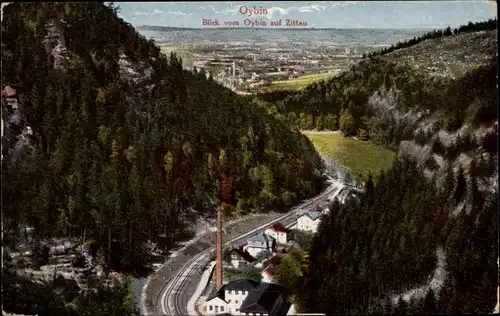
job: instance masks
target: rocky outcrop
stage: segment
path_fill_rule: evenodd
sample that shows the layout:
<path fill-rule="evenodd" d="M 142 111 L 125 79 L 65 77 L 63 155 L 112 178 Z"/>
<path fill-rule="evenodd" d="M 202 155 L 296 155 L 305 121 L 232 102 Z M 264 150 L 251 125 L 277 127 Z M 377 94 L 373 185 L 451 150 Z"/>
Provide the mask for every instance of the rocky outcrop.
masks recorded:
<path fill-rule="evenodd" d="M 401 91 L 396 86 L 392 86 L 384 97 L 376 90 L 369 98 L 367 104 L 368 108 L 374 112 L 382 121 L 398 127 L 402 127 L 411 128 L 424 117 L 427 113 L 423 111 L 411 110 L 406 113 L 400 112 L 397 108 L 398 101 Z"/>
<path fill-rule="evenodd" d="M 47 61 L 50 67 L 55 69 L 64 70 L 67 66 L 70 60 L 67 49 L 62 30 L 66 21 L 53 19 L 46 24 L 46 35 L 43 43 L 47 57 Z"/>
<path fill-rule="evenodd" d="M 4 311 L 2 311 L 2 315 L 5 316 L 37 316 L 37 314 L 33 315 L 22 314 L 18 314 L 8 313 Z"/>
<path fill-rule="evenodd" d="M 447 275 L 446 266 L 446 255 L 442 247 L 437 247 L 436 252 L 437 265 L 428 283 L 417 288 L 410 289 L 404 293 L 392 296 L 392 300 L 393 304 L 397 304 L 399 299 L 401 298 L 408 303 L 412 298 L 422 299 L 431 288 L 435 293 L 439 293 L 443 286 Z"/>
<path fill-rule="evenodd" d="M 142 97 L 141 94 L 146 93 L 150 93 L 153 89 L 155 85 L 151 82 L 154 74 L 154 69 L 149 65 L 143 62 L 136 63 L 132 63 L 128 57 L 125 54 L 121 53 L 118 60 L 119 72 L 121 80 L 126 83 L 131 89 L 131 91 L 134 91 L 132 98 L 137 97 Z"/>
<path fill-rule="evenodd" d="M 18 93 L 17 89 L 7 86 L 3 88 L 1 103 L 3 113 L 2 118 L 2 161 L 5 155 L 13 159 L 17 159 L 31 148 L 33 133 L 32 128 L 26 125 L 26 118 L 23 112 L 23 95 Z M 154 71 L 151 65 L 143 62 L 139 63 L 132 63 L 125 54 L 121 54 L 118 61 L 120 77 L 126 84 L 131 92 L 127 98 L 131 107 L 137 106 L 145 94 L 151 93 L 155 85 L 150 81 L 153 77 Z M 52 19 L 46 23 L 46 35 L 43 42 L 49 68 L 64 71 L 69 65 L 71 55 L 67 48 L 63 34 L 63 31 L 66 23 L 64 20 Z M 2 11 L 4 6 L 6 4 L 2 4 Z"/>
<path fill-rule="evenodd" d="M 13 2 L 3 2 L 5 3 L 1 3 L 0 20 L 0 21 L 3 20 L 3 11 L 4 7 L 5 7 Z"/>
<path fill-rule="evenodd" d="M 3 88 L 1 100 L 2 110 L 6 115 L 2 119 L 2 160 L 4 159 L 4 155 L 7 155 L 13 159 L 17 159 L 31 148 L 33 133 L 31 127 L 26 125 L 25 117 L 22 111 L 22 104 L 19 100 L 24 98 L 18 94 L 17 90 L 9 86 Z"/>
<path fill-rule="evenodd" d="M 400 91 L 393 85 L 384 97 L 376 90 L 368 100 L 367 104 L 381 122 L 394 126 L 398 130 L 403 132 L 405 140 L 401 141 L 398 148 L 398 156 L 406 156 L 414 159 L 418 166 L 424 170 L 429 177 L 436 176 L 437 184 L 440 184 L 450 163 L 456 173 L 460 167 L 464 171 L 469 189 L 471 189 L 471 168 L 472 162 L 483 165 L 489 170 L 495 170 L 486 175 L 476 176 L 479 189 L 484 192 L 489 192 L 497 185 L 496 176 L 498 172 L 496 165 L 498 157 L 487 152 L 481 145 L 485 138 L 498 133 L 497 129 L 498 121 L 488 126 L 480 126 L 476 128 L 466 125 L 455 131 L 447 131 L 440 128 L 438 124 L 439 120 L 436 114 L 431 114 L 427 111 L 422 111 L 411 109 L 404 113 L 397 108 Z M 466 152 L 461 153 L 450 162 L 442 154 L 434 152 L 434 143 L 439 141 L 445 150 L 452 149 L 465 140 L 474 145 Z M 459 204 L 453 213 L 463 210 L 469 212 L 471 208 L 472 197 L 469 193 L 463 204 Z M 417 141 L 419 133 L 425 135 L 425 142 Z"/>

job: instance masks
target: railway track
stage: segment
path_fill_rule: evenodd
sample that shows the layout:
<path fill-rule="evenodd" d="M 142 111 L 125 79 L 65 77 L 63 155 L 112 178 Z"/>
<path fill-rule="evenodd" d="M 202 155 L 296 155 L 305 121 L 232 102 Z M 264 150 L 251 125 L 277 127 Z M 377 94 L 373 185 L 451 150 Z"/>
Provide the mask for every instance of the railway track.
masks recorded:
<path fill-rule="evenodd" d="M 187 308 L 188 294 L 186 290 L 190 278 L 201 268 L 208 262 L 208 256 L 211 251 L 215 250 L 215 245 L 204 250 L 186 262 L 186 263 L 167 285 L 160 299 L 161 310 L 164 315 L 189 315 Z M 326 198 L 331 194 L 335 192 L 337 195 L 341 190 L 338 189 L 344 185 L 336 182 L 331 184 L 328 188 L 319 195 L 314 198 L 299 205 L 294 208 L 288 213 L 278 218 L 273 220 L 262 226 L 227 241 L 234 244 L 240 242 L 249 236 L 263 231 L 271 225 L 279 221 L 286 226 L 290 225 L 302 215 L 297 212 L 303 208 L 308 207 Z"/>

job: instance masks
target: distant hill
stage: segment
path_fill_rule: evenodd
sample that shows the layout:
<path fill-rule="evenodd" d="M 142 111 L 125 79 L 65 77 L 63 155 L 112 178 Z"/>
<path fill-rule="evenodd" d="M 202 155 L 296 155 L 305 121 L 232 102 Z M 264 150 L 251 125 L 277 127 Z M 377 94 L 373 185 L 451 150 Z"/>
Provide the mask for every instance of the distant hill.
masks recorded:
<path fill-rule="evenodd" d="M 242 26 L 240 27 L 217 27 L 225 30 L 236 29 L 249 29 L 256 30 L 260 29 L 281 31 L 286 30 L 299 30 L 318 31 L 333 30 L 337 31 L 348 30 L 350 31 L 355 30 L 361 31 L 366 30 L 378 30 L 374 29 L 365 28 L 367 29 L 359 28 L 327 28 L 305 27 L 258 27 L 260 28 Z M 184 27 L 164 26 L 160 26 L 142 25 L 137 27 L 138 30 L 155 31 L 159 32 L 182 31 L 196 30 L 211 29 L 218 29 L 216 28 L 194 28 Z M 430 29 L 422 28 L 410 29 L 413 31 L 427 31 Z M 407 29 L 391 29 L 394 30 L 409 30 Z M 386 30 L 392 30 L 390 29 L 383 29 Z"/>
<path fill-rule="evenodd" d="M 137 27 L 137 30 L 157 31 L 160 32 L 179 31 L 194 30 L 198 30 L 202 28 L 195 28 L 179 27 L 175 27 L 155 26 L 143 25 Z"/>

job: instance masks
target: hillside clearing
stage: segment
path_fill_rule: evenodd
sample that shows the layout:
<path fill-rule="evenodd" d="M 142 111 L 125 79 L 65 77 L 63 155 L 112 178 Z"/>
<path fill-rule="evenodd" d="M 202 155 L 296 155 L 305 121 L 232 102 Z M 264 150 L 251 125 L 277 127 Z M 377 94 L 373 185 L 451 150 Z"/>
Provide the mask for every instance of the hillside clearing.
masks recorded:
<path fill-rule="evenodd" d="M 364 176 L 370 172 L 374 176 L 379 174 L 380 170 L 385 170 L 391 167 L 396 154 L 394 152 L 369 142 L 350 138 L 346 138 L 338 134 L 328 133 L 326 134 L 303 132 L 312 142 L 320 154 L 334 158 L 341 165 L 345 168 Z"/>
<path fill-rule="evenodd" d="M 273 90 L 299 90 L 314 82 L 320 81 L 322 80 L 326 80 L 335 75 L 335 73 L 317 73 L 319 74 L 314 74 L 302 76 L 294 79 L 277 81 L 270 83 L 270 85 L 264 88 L 272 91 Z"/>

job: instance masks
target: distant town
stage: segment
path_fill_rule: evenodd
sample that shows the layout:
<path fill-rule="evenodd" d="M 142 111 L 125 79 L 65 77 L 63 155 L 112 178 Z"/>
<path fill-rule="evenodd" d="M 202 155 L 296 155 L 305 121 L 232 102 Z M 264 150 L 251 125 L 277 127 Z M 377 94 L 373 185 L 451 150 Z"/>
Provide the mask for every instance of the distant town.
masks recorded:
<path fill-rule="evenodd" d="M 355 63 L 366 53 L 384 48 L 403 38 L 408 39 L 423 32 L 418 30 L 375 31 L 381 33 L 371 37 L 381 39 L 371 42 L 354 42 L 348 39 L 355 30 L 307 29 L 267 29 L 263 28 L 255 29 L 236 28 L 200 29 L 182 29 L 155 27 L 141 27 L 142 33 L 157 42 L 162 48 L 165 53 L 174 52 L 183 58 L 184 66 L 189 69 L 193 68 L 204 69 L 207 75 L 229 88 L 242 93 L 253 93 L 270 86 L 274 82 L 288 82 L 292 83 L 300 77 L 311 76 L 311 80 L 324 78 L 335 75 Z M 197 32 L 196 40 L 190 40 L 186 41 L 186 37 L 192 39 L 195 32 Z M 325 40 L 318 39 L 318 34 Z M 314 32 L 315 36 L 311 36 L 310 32 Z M 231 37 L 225 37 L 226 32 Z"/>
<path fill-rule="evenodd" d="M 198 68 L 202 68 L 209 72 L 215 80 L 231 88 L 250 91 L 274 81 L 292 79 L 308 74 L 329 73 L 335 74 L 356 61 L 361 57 L 359 49 L 347 47 L 328 48 L 318 47 L 308 49 L 292 47 L 278 48 L 267 48 L 250 45 L 244 45 L 213 44 L 200 47 L 193 47 L 189 49 L 193 52 L 193 65 Z"/>

